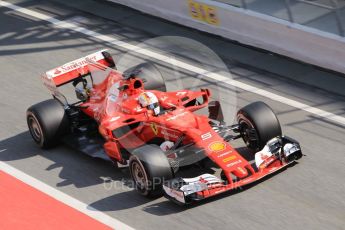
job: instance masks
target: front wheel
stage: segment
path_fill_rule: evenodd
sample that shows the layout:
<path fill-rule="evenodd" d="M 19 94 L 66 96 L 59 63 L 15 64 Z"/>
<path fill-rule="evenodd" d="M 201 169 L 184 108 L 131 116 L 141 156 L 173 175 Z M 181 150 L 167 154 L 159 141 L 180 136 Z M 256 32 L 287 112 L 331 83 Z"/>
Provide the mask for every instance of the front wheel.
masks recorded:
<path fill-rule="evenodd" d="M 237 116 L 238 123 L 240 127 L 240 131 L 242 138 L 247 146 L 249 148 L 255 151 L 261 150 L 266 144 L 270 140 L 275 137 L 282 135 L 281 127 L 279 121 L 277 117 L 273 111 L 268 105 L 263 102 L 254 102 L 244 107 L 238 111 Z"/>
<path fill-rule="evenodd" d="M 148 197 L 154 196 L 162 194 L 162 186 L 164 181 L 168 180 L 173 178 L 173 172 L 170 165 L 168 160 L 163 151 L 157 146 L 150 145 L 146 145 L 135 150 L 130 158 L 129 165 L 130 173 L 135 185 L 136 190 L 141 194 Z"/>

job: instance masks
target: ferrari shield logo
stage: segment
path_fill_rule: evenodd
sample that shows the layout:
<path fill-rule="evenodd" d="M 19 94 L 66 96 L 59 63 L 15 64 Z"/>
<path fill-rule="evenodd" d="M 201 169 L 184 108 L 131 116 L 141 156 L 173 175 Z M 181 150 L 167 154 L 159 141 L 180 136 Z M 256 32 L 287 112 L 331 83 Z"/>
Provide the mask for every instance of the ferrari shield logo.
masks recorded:
<path fill-rule="evenodd" d="M 158 128 L 156 124 L 157 123 L 151 123 L 151 125 L 150 125 L 152 130 L 155 135 L 159 134 L 158 133 Z"/>

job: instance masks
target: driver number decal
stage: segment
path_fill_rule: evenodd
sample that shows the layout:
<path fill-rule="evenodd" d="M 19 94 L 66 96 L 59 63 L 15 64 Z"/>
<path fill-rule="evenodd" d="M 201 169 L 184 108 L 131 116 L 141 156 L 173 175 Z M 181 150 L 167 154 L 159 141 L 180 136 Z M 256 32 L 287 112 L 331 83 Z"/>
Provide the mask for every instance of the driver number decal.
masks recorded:
<path fill-rule="evenodd" d="M 202 140 L 206 140 L 212 137 L 212 135 L 209 131 L 208 133 L 206 133 L 202 135 L 201 136 Z"/>

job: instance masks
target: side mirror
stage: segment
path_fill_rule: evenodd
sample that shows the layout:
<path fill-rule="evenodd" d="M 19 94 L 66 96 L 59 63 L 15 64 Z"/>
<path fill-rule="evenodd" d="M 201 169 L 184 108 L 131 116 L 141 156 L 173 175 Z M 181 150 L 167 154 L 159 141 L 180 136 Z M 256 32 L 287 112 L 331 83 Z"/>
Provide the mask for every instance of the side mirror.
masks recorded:
<path fill-rule="evenodd" d="M 224 122 L 224 118 L 220 102 L 218 101 L 211 101 L 209 104 L 208 111 L 209 109 L 209 118 L 213 120 L 216 120 L 220 122 Z"/>

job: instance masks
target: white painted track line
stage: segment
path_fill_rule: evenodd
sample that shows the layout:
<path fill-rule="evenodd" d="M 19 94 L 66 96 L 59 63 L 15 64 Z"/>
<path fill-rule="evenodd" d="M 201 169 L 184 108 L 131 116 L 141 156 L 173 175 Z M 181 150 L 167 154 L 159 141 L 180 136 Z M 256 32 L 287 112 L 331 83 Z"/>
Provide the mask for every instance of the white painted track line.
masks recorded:
<path fill-rule="evenodd" d="M 13 167 L 5 163 L 0 161 L 0 170 L 14 177 L 27 184 L 44 193 L 65 204 L 98 221 L 114 229 L 119 230 L 132 230 L 134 229 L 125 224 L 109 216 L 98 210 L 93 208 L 82 202 L 54 188 L 36 179 Z"/>
<path fill-rule="evenodd" d="M 200 75 L 203 75 L 211 79 L 222 82 L 253 93 L 270 99 L 296 108 L 307 112 L 322 118 L 324 118 L 342 125 L 345 125 L 345 117 L 340 116 L 305 104 L 256 87 L 234 80 L 228 78 L 222 75 L 215 73 L 211 73 L 206 70 L 196 66 L 174 59 L 162 54 L 130 44 L 126 42 L 118 40 L 113 37 L 105 35 L 99 33 L 80 26 L 78 24 L 68 21 L 62 21 L 47 15 L 35 11 L 20 7 L 16 5 L 2 1 L 0 1 L 0 6 L 6 7 L 18 12 L 34 17 L 34 18 L 49 22 L 60 28 L 76 31 L 86 35 L 125 49 L 148 56 L 155 59 L 165 62 L 196 73 Z"/>
<path fill-rule="evenodd" d="M 80 26 L 75 23 L 68 21 L 62 21 L 47 15 L 9 3 L 0 0 L 0 6 L 5 7 L 30 16 L 40 20 L 49 22 L 57 27 L 65 29 L 73 30 L 108 43 L 131 51 L 136 52 L 167 63 L 175 65 L 179 67 L 207 77 L 214 80 L 220 81 L 224 84 L 228 84 L 244 90 L 296 108 L 340 124 L 345 125 L 345 118 L 337 115 L 308 105 L 253 86 L 231 79 L 216 73 L 210 73 L 206 70 L 196 66 L 189 64 L 183 62 L 155 52 L 150 50 L 141 48 L 137 46 L 118 40 L 110 36 L 104 35 Z M 86 204 L 50 186 L 30 176 L 19 170 L 14 168 L 6 163 L 0 161 L 0 169 L 35 188 L 64 203 L 112 228 L 124 230 L 129 229 L 134 229 L 127 225 L 109 216 L 98 210 L 91 208 Z"/>

